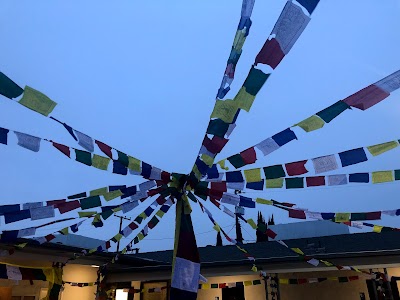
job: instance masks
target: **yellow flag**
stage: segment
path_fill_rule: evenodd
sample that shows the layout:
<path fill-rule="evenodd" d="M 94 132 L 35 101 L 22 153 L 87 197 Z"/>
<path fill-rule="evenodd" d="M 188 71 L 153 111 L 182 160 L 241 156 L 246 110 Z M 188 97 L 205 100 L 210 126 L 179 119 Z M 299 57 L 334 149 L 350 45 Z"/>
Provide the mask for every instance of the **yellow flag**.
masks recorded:
<path fill-rule="evenodd" d="M 106 187 L 102 187 L 104 188 L 101 188 L 90 191 L 90 196 L 94 196 L 103 195 L 107 193 L 108 192 L 108 188 Z"/>
<path fill-rule="evenodd" d="M 301 249 L 297 248 L 292 248 L 290 249 L 298 254 L 303 255 L 304 255 L 304 253 Z"/>
<path fill-rule="evenodd" d="M 87 217 L 95 215 L 97 212 L 95 211 L 89 211 L 85 212 L 81 211 L 82 212 L 78 212 L 79 217 Z"/>
<path fill-rule="evenodd" d="M 213 158 L 210 156 L 206 154 L 202 154 L 201 157 L 202 161 L 208 165 L 210 167 L 212 166 L 214 162 L 214 158 Z"/>
<path fill-rule="evenodd" d="M 244 174 L 247 182 L 249 183 L 254 182 L 259 182 L 262 180 L 261 177 L 261 169 L 259 168 L 254 168 L 256 169 L 244 170 Z"/>
<path fill-rule="evenodd" d="M 226 159 L 220 161 L 216 164 L 220 165 L 220 167 L 224 170 L 229 170 L 229 168 L 225 165 L 226 161 Z"/>
<path fill-rule="evenodd" d="M 350 221 L 351 214 L 349 213 L 336 213 L 335 216 L 335 222 L 346 222 Z"/>
<path fill-rule="evenodd" d="M 280 278 L 279 281 L 280 284 L 289 284 L 289 279 L 284 278 Z"/>
<path fill-rule="evenodd" d="M 256 202 L 260 204 L 273 205 L 273 201 L 271 200 L 264 199 L 260 198 L 256 198 Z"/>
<path fill-rule="evenodd" d="M 330 267 L 328 266 L 333 266 L 333 264 L 327 261 L 321 260 L 319 261 L 323 262 L 326 266 Z"/>
<path fill-rule="evenodd" d="M 213 229 L 217 231 L 218 232 L 220 232 L 220 226 L 217 224 L 216 223 L 213 227 Z"/>
<path fill-rule="evenodd" d="M 234 40 L 233 44 L 233 48 L 238 52 L 240 52 L 246 39 L 245 33 L 246 35 L 246 29 L 242 29 L 244 30 L 237 30 Z"/>
<path fill-rule="evenodd" d="M 129 156 L 128 157 L 128 168 L 131 170 L 139 172 L 141 171 L 141 161 L 133 157 Z"/>
<path fill-rule="evenodd" d="M 372 172 L 372 182 L 375 183 L 381 183 L 394 181 L 393 171 L 378 171 L 376 172 Z"/>
<path fill-rule="evenodd" d="M 266 182 L 266 188 L 282 188 L 283 186 L 284 178 L 279 178 L 275 179 L 269 179 L 265 180 Z"/>
<path fill-rule="evenodd" d="M 201 284 L 201 289 L 210 289 L 211 288 L 210 284 Z"/>
<path fill-rule="evenodd" d="M 103 170 L 107 170 L 108 169 L 109 161 L 110 163 L 110 158 L 101 156 L 94 154 L 92 160 L 92 166 L 99 169 Z"/>
<path fill-rule="evenodd" d="M 247 92 L 245 87 L 242 87 L 237 94 L 234 99 L 234 100 L 237 104 L 238 108 L 240 108 L 248 112 L 249 112 L 253 103 L 255 99 L 255 96 Z"/>
<path fill-rule="evenodd" d="M 25 247 L 28 243 L 22 243 L 15 245 L 16 247 L 21 249 Z"/>
<path fill-rule="evenodd" d="M 371 146 L 367 147 L 368 151 L 374 156 L 380 155 L 381 154 L 392 149 L 397 147 L 399 145 L 397 141 L 393 141 L 385 143 L 384 143 Z"/>
<path fill-rule="evenodd" d="M 257 229 L 257 226 L 253 219 L 248 219 L 247 222 L 253 229 Z"/>
<path fill-rule="evenodd" d="M 251 281 L 244 281 L 244 286 L 249 286 L 253 285 L 253 282 Z"/>
<path fill-rule="evenodd" d="M 338 277 L 328 277 L 328 280 L 333 281 L 338 281 Z"/>
<path fill-rule="evenodd" d="M 251 269 L 253 272 L 258 272 L 257 266 L 255 265 L 253 265 Z"/>
<path fill-rule="evenodd" d="M 68 235 L 69 233 L 68 229 L 69 231 L 69 227 L 66 227 L 60 230 L 60 232 L 64 235 Z"/>
<path fill-rule="evenodd" d="M 115 240 L 120 241 L 122 239 L 123 235 L 120 233 L 119 233 L 113 237 Z"/>
<path fill-rule="evenodd" d="M 57 104 L 57 103 L 53 101 L 45 95 L 42 93 L 28 86 L 26 86 L 24 90 L 24 92 L 23 96 L 19 102 L 22 105 L 43 115 L 48 116 L 52 111 Z"/>
<path fill-rule="evenodd" d="M 232 123 L 238 109 L 238 105 L 235 101 L 231 100 L 227 99 L 229 100 L 217 100 L 215 104 L 214 109 L 211 115 L 211 118 L 218 118 L 222 120 L 226 123 Z"/>
<path fill-rule="evenodd" d="M 192 170 L 194 173 L 196 177 L 197 178 L 201 178 L 202 176 L 201 172 L 199 171 L 197 165 L 194 165 Z"/>
<path fill-rule="evenodd" d="M 373 227 L 373 232 L 380 233 L 381 233 L 381 232 L 383 228 L 383 226 L 375 225 Z"/>
<path fill-rule="evenodd" d="M 142 240 L 144 237 L 143 233 L 140 232 L 137 236 L 139 240 Z"/>
<path fill-rule="evenodd" d="M 159 218 L 162 218 L 163 217 L 165 213 L 163 211 L 159 210 L 156 214 Z"/>
<path fill-rule="evenodd" d="M 322 128 L 325 124 L 325 123 L 321 118 L 316 115 L 314 115 L 298 123 L 293 126 L 298 126 L 302 128 L 304 131 L 309 132 Z"/>
<path fill-rule="evenodd" d="M 103 195 L 105 200 L 108 201 L 112 200 L 124 194 L 119 190 L 114 190 L 116 191 L 109 192 Z"/>

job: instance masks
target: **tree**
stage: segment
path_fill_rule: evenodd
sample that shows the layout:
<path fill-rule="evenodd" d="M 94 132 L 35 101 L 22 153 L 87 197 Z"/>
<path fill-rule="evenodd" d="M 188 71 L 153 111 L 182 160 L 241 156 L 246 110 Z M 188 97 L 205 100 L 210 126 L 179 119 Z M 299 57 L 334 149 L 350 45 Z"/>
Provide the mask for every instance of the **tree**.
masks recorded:
<path fill-rule="evenodd" d="M 257 228 L 261 228 L 265 229 L 264 231 L 256 230 L 256 241 L 257 243 L 260 242 L 268 241 L 268 238 L 266 234 L 265 236 L 265 231 L 267 227 L 267 225 L 265 221 L 264 217 L 263 217 L 261 212 L 258 212 L 257 224 Z"/>
<path fill-rule="evenodd" d="M 240 243 L 243 243 L 243 239 L 241 227 L 238 216 L 236 213 L 236 241 Z"/>
<path fill-rule="evenodd" d="M 217 234 L 216 246 L 223 246 L 221 234 L 219 231 Z"/>
<path fill-rule="evenodd" d="M 274 218 L 273 214 L 272 213 L 272 217 L 269 219 L 268 224 L 269 225 L 275 225 Z"/>

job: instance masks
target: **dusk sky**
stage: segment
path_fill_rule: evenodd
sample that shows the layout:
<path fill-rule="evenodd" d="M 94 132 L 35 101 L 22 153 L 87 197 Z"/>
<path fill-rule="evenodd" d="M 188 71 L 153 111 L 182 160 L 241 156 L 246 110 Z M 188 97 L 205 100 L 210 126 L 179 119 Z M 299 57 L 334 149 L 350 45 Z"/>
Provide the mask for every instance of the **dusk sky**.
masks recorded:
<path fill-rule="evenodd" d="M 0 4 L 0 25 L 1 49 L 0 70 L 21 86 L 27 85 L 40 91 L 58 103 L 52 114 L 77 129 L 120 150 L 167 171 L 189 173 L 199 150 L 215 101 L 215 96 L 220 84 L 240 17 L 241 0 L 197 1 L 101 1 L 67 2 L 59 0 L 27 1 L 2 0 Z M 400 69 L 400 0 L 321 0 L 302 36 L 268 80 L 258 95 L 250 112 L 241 113 L 229 143 L 217 158 L 224 158 L 247 148 Z M 57 199 L 109 185 L 136 184 L 145 181 L 139 177 L 115 175 L 71 161 L 45 142 L 37 154 L 10 142 L 8 146 L 0 145 L 1 204 L 22 203 Z M 355 109 L 347 111 L 320 130 L 299 135 L 300 139 L 257 161 L 257 167 L 291 162 L 400 139 L 400 91 L 396 91 L 388 99 L 365 111 Z M 246 195 L 295 203 L 300 207 L 323 212 L 360 212 L 400 208 L 400 182 L 379 184 L 355 184 L 337 187 L 320 187 L 291 190 L 246 191 Z M 250 34 L 245 43 L 228 98 L 233 97 L 240 88 L 257 54 L 268 37 L 286 1 L 282 0 L 266 1 L 259 0 L 255 3 Z M 78 149 L 77 144 L 59 124 L 0 95 L 0 126 L 57 141 Z M 174 209 L 170 211 L 138 246 L 143 251 L 173 249 L 174 223 Z M 400 147 L 366 162 L 329 173 L 335 174 L 400 169 Z M 216 233 L 206 215 L 193 203 L 193 221 L 199 247 L 215 243 Z M 118 232 L 119 219 L 113 217 L 104 222 L 104 228 L 94 229 L 87 221 L 77 234 L 108 240 Z M 246 209 L 246 217 L 256 219 L 258 209 L 267 217 L 273 213 L 276 223 L 298 222 L 288 218 L 287 212 L 260 204 L 256 209 Z M 207 206 L 221 226 L 234 237 L 234 220 L 218 210 L 208 202 Z M 1 229 L 18 229 L 45 222 L 22 222 L 5 225 L 1 217 Z M 400 227 L 399 217 L 384 217 L 375 224 Z M 255 231 L 243 223 L 244 240 L 255 241 Z M 39 230 L 37 235 L 46 235 L 64 227 L 52 225 Z M 143 205 L 126 215 L 133 218 L 142 211 Z M 77 216 L 76 210 L 66 216 Z M 124 246 L 128 242 L 129 238 L 120 242 Z"/>

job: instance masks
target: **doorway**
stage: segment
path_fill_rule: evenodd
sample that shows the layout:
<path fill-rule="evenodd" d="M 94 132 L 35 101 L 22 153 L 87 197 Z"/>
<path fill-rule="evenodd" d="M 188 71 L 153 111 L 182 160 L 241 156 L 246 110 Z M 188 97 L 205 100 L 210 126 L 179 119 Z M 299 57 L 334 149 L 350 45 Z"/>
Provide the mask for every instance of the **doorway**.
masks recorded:
<path fill-rule="evenodd" d="M 241 287 L 225 288 L 222 289 L 222 300 L 245 300 L 244 293 L 244 288 L 242 285 Z"/>

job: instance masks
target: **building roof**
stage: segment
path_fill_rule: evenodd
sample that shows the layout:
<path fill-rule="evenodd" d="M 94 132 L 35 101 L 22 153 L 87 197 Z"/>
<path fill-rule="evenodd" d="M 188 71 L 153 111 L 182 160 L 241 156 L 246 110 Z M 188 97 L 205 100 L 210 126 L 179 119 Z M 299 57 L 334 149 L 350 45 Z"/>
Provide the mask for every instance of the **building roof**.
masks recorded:
<path fill-rule="evenodd" d="M 322 258 L 348 257 L 364 255 L 368 254 L 369 256 L 391 254 L 395 253 L 400 254 L 400 232 L 396 231 L 389 231 L 380 233 L 368 233 L 348 234 L 300 239 L 285 240 L 285 243 L 291 248 L 300 248 L 307 255 Z M 276 261 L 288 261 L 297 260 L 298 256 L 288 249 L 275 241 L 270 241 L 266 242 L 246 244 L 242 247 L 259 262 Z M 199 248 L 200 258 L 203 266 L 209 264 L 213 264 L 230 265 L 247 261 L 247 258 L 233 245 L 227 246 L 209 246 Z M 134 254 L 128 255 L 138 258 L 150 259 L 165 264 L 171 264 L 173 252 L 171 249 L 166 251 L 162 251 Z"/>

